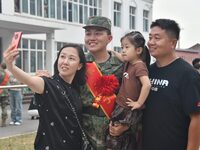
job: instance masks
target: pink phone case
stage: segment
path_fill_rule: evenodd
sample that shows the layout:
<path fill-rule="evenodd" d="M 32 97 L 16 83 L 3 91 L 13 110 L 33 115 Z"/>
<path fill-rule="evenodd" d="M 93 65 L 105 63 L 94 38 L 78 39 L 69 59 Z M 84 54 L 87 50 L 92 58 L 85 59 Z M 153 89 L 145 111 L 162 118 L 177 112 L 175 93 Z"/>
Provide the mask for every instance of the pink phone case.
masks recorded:
<path fill-rule="evenodd" d="M 20 40 L 22 35 L 22 32 L 15 32 L 12 39 L 12 43 L 10 44 L 15 45 L 15 49 L 17 49 L 19 45 Z"/>

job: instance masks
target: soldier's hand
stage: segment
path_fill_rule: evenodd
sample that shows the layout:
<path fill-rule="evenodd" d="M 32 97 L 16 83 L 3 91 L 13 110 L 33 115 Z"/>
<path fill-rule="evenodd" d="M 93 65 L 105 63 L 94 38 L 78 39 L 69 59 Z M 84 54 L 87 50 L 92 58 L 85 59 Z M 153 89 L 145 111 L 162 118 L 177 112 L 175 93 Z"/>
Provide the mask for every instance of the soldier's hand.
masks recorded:
<path fill-rule="evenodd" d="M 128 126 L 124 124 L 117 123 L 116 125 L 116 123 L 114 124 L 111 122 L 110 121 L 109 128 L 110 135 L 115 136 L 119 136 L 120 135 L 129 129 L 129 126 Z"/>

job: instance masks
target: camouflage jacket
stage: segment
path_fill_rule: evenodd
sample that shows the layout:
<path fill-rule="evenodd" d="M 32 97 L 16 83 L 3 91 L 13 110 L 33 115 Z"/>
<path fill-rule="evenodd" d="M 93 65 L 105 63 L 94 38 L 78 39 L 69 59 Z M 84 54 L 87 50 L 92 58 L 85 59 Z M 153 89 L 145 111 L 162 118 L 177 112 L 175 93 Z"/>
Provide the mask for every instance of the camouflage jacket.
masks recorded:
<path fill-rule="evenodd" d="M 99 106 L 99 108 L 94 108 L 92 105 L 93 100 L 94 98 L 87 86 L 83 86 L 81 90 L 81 97 L 83 101 L 83 126 L 89 138 L 92 142 L 96 149 L 100 150 L 104 150 L 104 132 L 103 128 L 108 126 L 108 120 L 104 113 Z M 103 75 L 109 75 L 113 74 L 120 80 L 121 80 L 123 68 L 123 64 L 119 59 L 112 55 L 112 53 L 108 53 L 110 54 L 110 58 L 104 63 L 98 64 L 97 65 L 99 69 Z M 87 61 L 94 61 L 93 55 L 89 54 L 86 57 Z"/>
<path fill-rule="evenodd" d="M 0 86 L 4 80 L 5 76 L 6 76 L 6 72 L 2 69 L 0 69 Z M 0 89 L 0 97 L 6 96 L 10 95 L 8 93 L 8 89 Z M 8 84 L 8 83 L 7 82 L 7 84 Z"/>

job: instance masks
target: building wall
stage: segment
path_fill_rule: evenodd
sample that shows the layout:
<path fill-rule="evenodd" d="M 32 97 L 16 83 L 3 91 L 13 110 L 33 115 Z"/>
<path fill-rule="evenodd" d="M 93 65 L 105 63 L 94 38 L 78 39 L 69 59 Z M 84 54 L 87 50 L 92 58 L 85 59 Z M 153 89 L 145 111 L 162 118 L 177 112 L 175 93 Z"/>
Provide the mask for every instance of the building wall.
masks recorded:
<path fill-rule="evenodd" d="M 182 58 L 189 63 L 192 64 L 192 60 L 195 58 L 200 58 L 200 51 L 199 53 L 197 52 L 193 52 L 187 51 L 189 52 L 181 51 L 176 51 L 177 56 Z"/>
<path fill-rule="evenodd" d="M 30 12 L 30 2 L 28 5 L 29 9 L 27 13 L 22 12 L 22 6 L 20 5 L 21 12 L 16 12 L 14 2 L 18 0 L 2 0 L 2 13 L 0 13 L 0 37 L 2 40 L 2 49 L 6 49 L 14 32 L 17 31 L 23 31 L 23 39 L 29 39 L 29 46 L 30 48 L 31 39 L 34 39 L 46 41 L 46 56 L 47 60 L 45 69 L 48 69 L 51 73 L 53 69 L 53 63 L 56 57 L 58 43 L 75 43 L 84 45 L 84 31 L 83 29 L 84 23 L 71 22 L 63 20 L 52 18 L 44 17 L 44 9 L 42 15 L 43 16 L 31 15 Z M 120 3 L 121 7 L 121 27 L 112 26 L 113 39 L 111 43 L 109 44 L 108 49 L 112 49 L 121 47 L 120 40 L 121 36 L 130 31 L 129 26 L 129 6 L 135 7 L 135 30 L 141 31 L 147 40 L 148 36 L 148 31 L 143 32 L 143 10 L 147 10 L 149 12 L 148 17 L 148 27 L 152 20 L 152 8 L 153 0 L 101 0 L 102 2 L 100 10 L 102 16 L 105 16 L 111 19 L 112 23 L 114 22 L 114 12 L 113 14 L 114 6 L 114 2 Z M 31 54 L 29 53 L 27 58 L 29 63 L 27 64 L 31 64 Z M 23 42 L 20 49 L 23 56 Z M 75 2 L 75 0 L 70 1 L 68 0 L 61 0 L 68 2 Z M 44 0 L 41 0 L 42 2 L 41 8 L 44 6 Z M 21 62 L 27 62 L 22 60 Z M 30 69 L 27 70 L 30 71 Z"/>

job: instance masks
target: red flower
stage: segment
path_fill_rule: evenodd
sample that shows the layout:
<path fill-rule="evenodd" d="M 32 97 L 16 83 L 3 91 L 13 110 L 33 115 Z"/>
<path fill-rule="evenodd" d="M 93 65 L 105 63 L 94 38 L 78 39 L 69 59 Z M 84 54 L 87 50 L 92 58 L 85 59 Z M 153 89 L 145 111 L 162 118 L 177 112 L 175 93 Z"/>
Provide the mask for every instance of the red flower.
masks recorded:
<path fill-rule="evenodd" d="M 118 88 L 119 84 L 118 80 L 115 75 L 109 75 L 105 76 L 102 76 L 97 79 L 97 81 L 94 86 L 95 86 L 95 90 L 97 91 L 98 95 L 109 96 L 115 93 L 115 90 Z"/>

